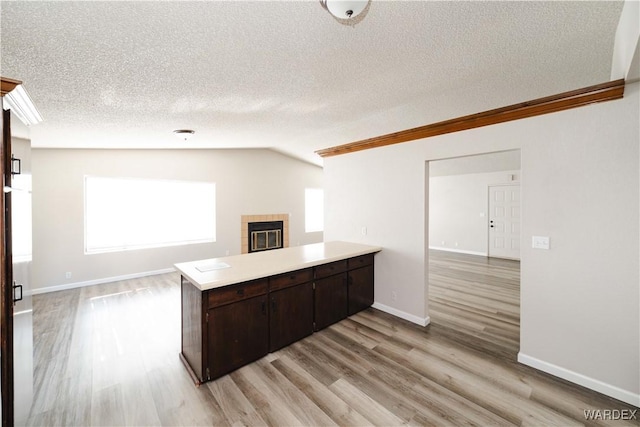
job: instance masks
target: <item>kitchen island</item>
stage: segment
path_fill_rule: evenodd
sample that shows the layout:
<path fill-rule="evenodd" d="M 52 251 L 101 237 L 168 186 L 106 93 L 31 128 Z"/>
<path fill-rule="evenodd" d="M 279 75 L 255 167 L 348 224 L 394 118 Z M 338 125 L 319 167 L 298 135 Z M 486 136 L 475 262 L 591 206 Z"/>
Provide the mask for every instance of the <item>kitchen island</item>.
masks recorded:
<path fill-rule="evenodd" d="M 197 384 L 217 378 L 311 334 L 370 306 L 374 300 L 374 254 L 380 251 L 381 247 L 337 241 L 175 264 L 176 268 L 181 274 L 182 333 L 181 358 Z"/>

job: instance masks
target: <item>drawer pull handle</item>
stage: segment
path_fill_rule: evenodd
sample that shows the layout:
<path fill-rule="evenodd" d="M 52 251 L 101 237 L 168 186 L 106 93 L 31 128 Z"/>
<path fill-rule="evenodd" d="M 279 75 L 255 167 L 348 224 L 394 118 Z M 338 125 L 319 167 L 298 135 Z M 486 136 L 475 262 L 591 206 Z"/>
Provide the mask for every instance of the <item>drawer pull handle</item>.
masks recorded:
<path fill-rule="evenodd" d="M 296 276 L 294 275 L 292 275 L 288 278 L 290 278 L 290 280 L 295 280 Z"/>
<path fill-rule="evenodd" d="M 236 291 L 237 295 L 241 295 L 240 296 L 244 295 L 244 289 L 239 289 Z"/>

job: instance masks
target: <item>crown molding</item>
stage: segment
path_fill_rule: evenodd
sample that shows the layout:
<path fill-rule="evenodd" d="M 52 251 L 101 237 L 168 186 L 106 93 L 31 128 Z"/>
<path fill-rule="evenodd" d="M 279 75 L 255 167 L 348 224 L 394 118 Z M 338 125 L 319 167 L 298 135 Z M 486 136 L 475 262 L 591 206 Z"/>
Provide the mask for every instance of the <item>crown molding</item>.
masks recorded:
<path fill-rule="evenodd" d="M 25 125 L 29 126 L 35 124 L 40 123 L 43 119 L 23 85 L 22 82 L 14 79 L 1 78 L 1 82 L 3 101 L 3 109 L 10 109 Z"/>
<path fill-rule="evenodd" d="M 13 79 L 2 77 L 0 77 L 0 92 L 1 96 L 5 96 L 7 93 L 11 92 L 14 88 L 22 83 L 21 81 Z"/>
<path fill-rule="evenodd" d="M 624 79 L 621 79 L 558 94 L 483 112 L 397 132 L 371 138 L 315 151 L 320 157 L 328 157 L 431 137 L 531 117 L 552 113 L 600 102 L 623 98 L 625 83 Z"/>

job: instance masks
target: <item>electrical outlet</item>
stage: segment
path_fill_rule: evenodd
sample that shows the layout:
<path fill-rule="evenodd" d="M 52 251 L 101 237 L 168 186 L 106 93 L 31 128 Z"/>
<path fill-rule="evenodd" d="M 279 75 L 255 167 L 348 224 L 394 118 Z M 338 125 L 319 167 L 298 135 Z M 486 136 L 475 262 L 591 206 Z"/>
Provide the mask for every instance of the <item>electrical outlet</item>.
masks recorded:
<path fill-rule="evenodd" d="M 228 256 L 229 256 L 230 252 L 228 249 L 225 251 L 225 255 Z"/>
<path fill-rule="evenodd" d="M 72 276 L 72 272 L 66 272 L 65 275 L 66 279 L 70 279 Z"/>
<path fill-rule="evenodd" d="M 362 235 L 367 235 L 367 227 L 365 227 L 363 226 L 361 230 Z"/>
<path fill-rule="evenodd" d="M 533 236 L 532 239 L 532 248 L 537 249 L 541 249 L 548 250 L 550 247 L 550 238 L 546 236 Z"/>
<path fill-rule="evenodd" d="M 397 293 L 394 291 L 391 292 L 391 297 L 392 301 L 396 301 L 397 299 Z"/>

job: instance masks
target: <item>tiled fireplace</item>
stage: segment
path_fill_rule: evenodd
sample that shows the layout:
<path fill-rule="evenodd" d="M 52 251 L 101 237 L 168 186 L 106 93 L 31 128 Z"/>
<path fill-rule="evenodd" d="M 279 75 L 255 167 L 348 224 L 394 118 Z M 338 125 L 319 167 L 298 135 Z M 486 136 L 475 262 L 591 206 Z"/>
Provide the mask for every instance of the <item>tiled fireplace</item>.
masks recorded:
<path fill-rule="evenodd" d="M 283 247 L 289 247 L 289 214 L 270 214 L 268 215 L 241 215 L 241 253 L 245 254 L 251 252 L 275 249 Z"/>

